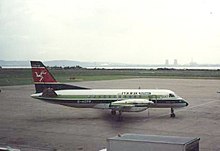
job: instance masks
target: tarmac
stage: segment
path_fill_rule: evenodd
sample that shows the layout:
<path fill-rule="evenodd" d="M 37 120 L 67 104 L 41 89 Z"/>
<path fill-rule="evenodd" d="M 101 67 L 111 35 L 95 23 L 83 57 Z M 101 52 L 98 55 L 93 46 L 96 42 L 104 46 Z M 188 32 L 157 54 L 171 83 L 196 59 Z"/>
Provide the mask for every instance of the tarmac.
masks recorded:
<path fill-rule="evenodd" d="M 71 150 L 90 151 L 97 151 L 106 147 L 107 145 L 106 139 L 124 133 L 133 133 L 155 135 L 184 136 L 189 137 L 200 137 L 200 151 L 220 151 L 220 93 L 220 80 L 186 79 L 173 79 L 141 78 L 139 79 L 133 79 L 102 81 L 78 82 L 72 84 L 93 88 L 139 88 L 143 89 L 152 88 L 158 89 L 162 88 L 171 90 L 188 101 L 189 106 L 184 108 L 175 110 L 176 118 L 170 118 L 170 109 L 150 109 L 146 111 L 138 113 L 123 113 L 123 120 L 118 122 L 117 117 L 112 116 L 108 110 L 82 109 L 71 108 L 53 104 L 46 103 L 39 100 L 32 99 L 30 96 L 34 91 L 34 85 L 16 86 L 2 86 L 0 94 L 0 147 L 9 146 L 15 148 L 19 148 L 23 151 L 26 150 L 30 151 L 41 150 L 52 150 L 67 151 Z"/>

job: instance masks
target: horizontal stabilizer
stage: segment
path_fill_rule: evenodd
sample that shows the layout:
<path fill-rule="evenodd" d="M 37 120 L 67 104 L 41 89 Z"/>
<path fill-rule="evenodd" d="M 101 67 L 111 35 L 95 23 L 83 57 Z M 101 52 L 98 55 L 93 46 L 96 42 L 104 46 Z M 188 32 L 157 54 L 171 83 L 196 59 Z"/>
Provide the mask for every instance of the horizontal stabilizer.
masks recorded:
<path fill-rule="evenodd" d="M 44 89 L 51 88 L 54 90 L 64 90 L 79 89 L 90 89 L 88 88 L 78 86 L 65 84 L 59 83 L 53 83 L 55 84 L 50 83 L 48 84 L 36 84 L 35 83 L 36 93 L 40 93 L 44 91 Z"/>

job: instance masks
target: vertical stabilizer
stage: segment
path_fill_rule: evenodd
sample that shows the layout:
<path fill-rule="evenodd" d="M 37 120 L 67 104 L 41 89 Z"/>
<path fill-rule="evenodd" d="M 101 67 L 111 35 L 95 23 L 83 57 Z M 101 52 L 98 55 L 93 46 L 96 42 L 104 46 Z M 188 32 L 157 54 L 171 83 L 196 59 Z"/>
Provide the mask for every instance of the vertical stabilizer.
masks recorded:
<path fill-rule="evenodd" d="M 34 83 L 57 83 L 57 82 L 50 72 L 47 69 L 43 64 L 42 62 L 38 61 L 31 61 L 32 71 L 32 78 L 33 76 Z"/>
<path fill-rule="evenodd" d="M 89 89 L 87 88 L 81 87 L 72 85 L 62 84 L 56 81 L 56 80 L 53 76 L 44 65 L 42 62 L 38 61 L 31 61 L 32 73 L 33 80 L 35 85 L 36 93 L 40 93 L 44 91 L 46 89 L 60 90 L 75 89 Z"/>

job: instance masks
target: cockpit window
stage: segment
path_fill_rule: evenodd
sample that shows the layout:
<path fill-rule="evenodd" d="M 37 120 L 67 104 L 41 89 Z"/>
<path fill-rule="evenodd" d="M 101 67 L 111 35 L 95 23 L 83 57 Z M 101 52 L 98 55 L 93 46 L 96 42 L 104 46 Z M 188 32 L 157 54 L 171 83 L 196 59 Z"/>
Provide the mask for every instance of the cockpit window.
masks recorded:
<path fill-rule="evenodd" d="M 170 93 L 169 96 L 170 97 L 175 97 L 175 95 Z"/>

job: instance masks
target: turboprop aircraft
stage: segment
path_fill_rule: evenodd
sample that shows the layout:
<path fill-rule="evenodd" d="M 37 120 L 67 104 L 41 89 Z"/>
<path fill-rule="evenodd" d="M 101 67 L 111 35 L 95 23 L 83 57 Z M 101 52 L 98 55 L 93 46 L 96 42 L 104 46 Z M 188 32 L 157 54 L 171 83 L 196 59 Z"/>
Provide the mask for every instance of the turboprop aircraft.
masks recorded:
<path fill-rule="evenodd" d="M 185 100 L 178 96 L 171 90 L 159 89 L 93 89 L 72 85 L 64 84 L 57 82 L 53 76 L 43 64 L 42 62 L 38 61 L 31 61 L 32 70 L 32 74 L 35 86 L 36 93 L 31 95 L 31 97 L 37 99 L 45 101 L 51 103 L 58 104 L 71 107 L 80 108 L 110 109 L 112 115 L 116 115 L 117 111 L 120 119 L 123 112 L 139 112 L 144 111 L 149 108 L 170 108 L 171 112 L 170 117 L 175 117 L 174 108 L 179 108 L 184 107 L 189 105 Z"/>

